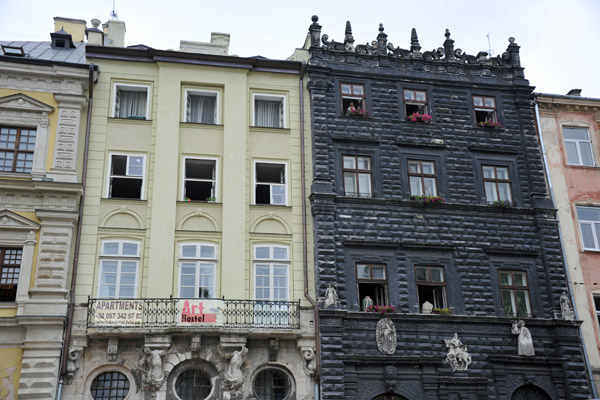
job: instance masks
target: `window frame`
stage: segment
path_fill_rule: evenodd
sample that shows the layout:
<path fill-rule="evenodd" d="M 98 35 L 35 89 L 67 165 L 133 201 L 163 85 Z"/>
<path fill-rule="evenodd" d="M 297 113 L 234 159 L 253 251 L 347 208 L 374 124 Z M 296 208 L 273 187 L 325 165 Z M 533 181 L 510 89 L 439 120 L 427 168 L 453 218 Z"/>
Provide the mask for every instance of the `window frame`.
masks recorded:
<path fill-rule="evenodd" d="M 497 272 L 498 278 L 498 286 L 500 297 L 500 303 L 501 309 L 505 316 L 514 317 L 532 317 L 533 315 L 532 309 L 531 290 L 530 281 L 526 270 L 506 269 L 498 268 Z M 525 291 L 527 295 L 525 299 L 527 314 L 525 315 L 521 315 L 518 310 L 519 306 L 516 295 L 516 291 Z M 506 290 L 510 292 L 512 314 L 510 314 L 504 309 L 503 290 Z M 518 286 L 514 284 L 514 273 L 523 274 L 526 281 L 526 286 Z M 501 273 L 506 273 L 510 273 L 512 284 L 503 286 L 501 278 Z"/>
<path fill-rule="evenodd" d="M 291 264 L 290 253 L 291 250 L 289 245 L 275 244 L 268 244 L 254 244 L 253 247 L 253 297 L 255 301 L 276 302 L 285 302 L 289 301 L 291 293 L 290 281 L 290 268 Z M 257 293 L 258 286 L 257 285 L 257 265 L 269 265 L 269 299 L 258 298 Z M 276 299 L 275 293 L 274 276 L 275 278 L 274 269 L 277 266 L 285 266 L 286 270 L 286 299 Z M 278 259 L 274 257 L 275 248 L 284 248 L 286 251 L 286 259 Z M 257 252 L 258 248 L 269 248 L 269 258 L 258 257 Z"/>
<path fill-rule="evenodd" d="M 285 94 L 270 93 L 258 92 L 252 92 L 252 127 L 259 128 L 284 129 L 288 129 L 287 106 L 287 95 Z M 270 99 L 280 99 L 281 105 L 281 117 L 280 115 L 281 126 L 275 127 L 265 126 L 256 124 L 256 100 L 275 101 Z"/>
<path fill-rule="evenodd" d="M 214 161 L 214 180 L 199 179 L 193 178 L 192 181 L 204 182 L 213 181 L 213 194 L 214 199 L 213 202 L 218 202 L 219 196 L 219 159 L 216 157 L 190 156 L 183 156 L 182 165 L 182 180 L 181 197 L 181 201 L 186 201 L 186 184 L 187 180 L 186 175 L 187 170 L 186 167 L 186 160 L 190 159 L 195 160 Z M 196 202 L 210 202 L 207 200 L 190 200 Z"/>
<path fill-rule="evenodd" d="M 342 183 L 344 195 L 349 197 L 368 198 L 372 198 L 374 186 L 373 183 L 373 157 L 366 155 L 342 154 Z M 369 192 L 362 196 L 359 175 L 368 173 L 369 177 Z M 358 192 L 348 192 L 346 189 L 346 173 L 354 174 L 354 181 Z M 368 169 L 358 169 L 358 158 L 368 159 L 370 168 Z M 356 169 L 351 169 L 345 167 L 345 157 L 354 158 Z"/>
<path fill-rule="evenodd" d="M 146 155 L 137 153 L 112 153 L 112 152 L 108 154 L 109 158 L 108 163 L 108 171 L 107 175 L 108 179 L 106 191 L 106 198 L 109 199 L 141 200 L 145 200 L 146 172 Z M 142 178 L 142 184 L 140 190 L 140 198 L 132 198 L 112 197 L 112 177 L 117 177 L 129 179 Z M 126 175 L 117 175 L 113 176 L 112 172 L 113 162 L 113 156 L 127 156 L 126 169 Z M 129 157 L 141 157 L 143 161 L 142 164 L 142 176 L 134 175 L 130 178 L 128 177 L 129 163 Z"/>
<path fill-rule="evenodd" d="M 426 114 L 431 115 L 429 112 L 429 106 L 428 91 L 424 90 L 409 88 L 402 88 L 402 101 L 404 113 L 404 119 L 408 121 L 408 117 L 413 114 L 409 113 L 406 106 L 409 105 L 415 105 L 419 107 L 418 113 L 422 115 Z M 417 92 L 425 94 L 425 101 L 421 101 L 416 99 Z M 413 100 L 406 98 L 406 94 L 407 90 L 409 92 L 413 92 L 414 98 Z M 424 112 L 419 112 L 422 110 Z"/>
<path fill-rule="evenodd" d="M 497 201 L 509 201 L 512 203 L 514 198 L 513 194 L 511 178 L 511 170 L 509 165 L 501 165 L 483 162 L 480 166 L 483 186 L 484 196 L 488 204 L 492 204 Z M 499 184 L 508 184 L 509 192 L 509 199 L 500 199 L 500 195 Z M 494 193 L 497 198 L 496 200 L 487 198 L 486 182 L 490 182 L 494 184 Z M 494 178 L 485 178 L 484 167 L 492 167 L 494 171 Z M 502 179 L 498 178 L 497 168 L 502 168 L 506 170 L 507 179 Z"/>
<path fill-rule="evenodd" d="M 416 196 L 438 196 L 438 178 L 436 160 L 434 159 L 410 158 L 407 157 L 406 162 L 408 178 L 408 188 L 411 197 Z M 413 177 L 418 178 L 420 182 L 421 194 L 416 194 L 412 192 L 411 178 Z M 425 178 L 433 179 L 434 183 L 434 194 L 426 194 L 425 189 Z M 423 171 L 423 163 L 433 163 L 433 174 L 425 174 Z M 411 163 L 415 163 L 419 163 L 420 172 L 412 173 L 410 167 Z"/>
<path fill-rule="evenodd" d="M 111 117 L 114 118 L 119 119 L 147 121 L 151 120 L 150 115 L 151 91 L 151 86 L 147 84 L 137 84 L 131 83 L 113 82 L 113 91 L 112 108 Z M 146 108 L 145 112 L 144 119 L 132 118 L 134 116 L 126 117 L 121 117 L 117 116 L 117 93 L 120 87 L 129 88 L 137 88 L 129 91 L 141 92 L 145 90 L 138 90 L 141 89 L 145 89 L 146 93 Z"/>
<path fill-rule="evenodd" d="M 366 102 L 366 91 L 367 85 L 364 83 L 357 83 L 343 82 L 339 81 L 339 91 L 340 99 L 339 103 L 341 108 L 341 115 L 348 115 L 347 107 L 344 106 L 344 100 L 348 99 L 353 100 L 358 100 L 358 104 L 355 107 L 356 110 L 360 110 L 367 111 Z M 354 92 L 354 86 L 358 86 L 362 87 L 363 96 L 355 95 Z M 344 95 L 343 90 L 344 85 L 350 85 L 351 95 Z"/>
<path fill-rule="evenodd" d="M 130 376 L 122 371 L 117 369 L 110 369 L 106 370 L 103 370 L 96 374 L 90 382 L 89 385 L 89 394 L 92 399 L 96 399 L 97 392 L 94 394 L 93 390 L 107 390 L 103 388 L 93 388 L 94 384 L 101 376 L 109 374 L 118 373 L 124 377 L 128 384 L 127 390 L 126 394 L 122 397 L 115 397 L 111 394 L 109 394 L 109 398 L 115 400 L 125 400 L 129 398 L 131 393 L 132 393 L 132 389 L 135 389 Z M 111 391 L 115 389 L 111 386 L 108 390 Z M 100 398 L 106 398 L 103 394 Z M 112 381 L 112 374 L 111 376 L 111 383 Z"/>
<path fill-rule="evenodd" d="M 23 261 L 24 251 L 23 247 L 2 246 L 0 247 L 0 303 L 13 302 L 17 301 L 19 286 L 19 281 L 21 280 Z M 13 250 L 17 251 L 18 264 L 10 264 L 4 262 L 7 250 Z M 17 271 L 7 272 L 7 278 L 10 272 L 11 280 L 14 281 L 16 276 L 16 283 L 3 283 L 2 281 L 5 273 L 5 269 L 14 269 Z M 14 296 L 10 299 L 9 298 L 3 299 L 4 295 L 2 293 L 5 289 L 2 288 L 5 286 L 10 287 L 11 292 L 14 292 Z"/>
<path fill-rule="evenodd" d="M 10 126 L 2 124 L 0 127 L 0 133 L 2 129 L 8 129 L 10 133 L 10 129 L 17 129 L 17 133 L 15 137 L 15 148 L 13 149 L 0 147 L 0 152 L 13 153 L 12 165 L 10 171 L 0 171 L 0 173 L 10 173 L 27 174 L 31 174 L 34 167 L 34 160 L 36 144 L 38 137 L 37 127 L 14 126 Z M 35 133 L 34 137 L 33 150 L 23 150 L 18 148 L 19 143 L 20 145 L 21 134 L 23 130 L 34 131 Z M 18 155 L 21 154 L 31 154 L 31 159 L 23 161 L 30 161 L 31 166 L 27 172 L 27 170 L 21 171 L 17 171 Z M 27 145 L 31 145 L 28 140 Z"/>
<path fill-rule="evenodd" d="M 575 205 L 575 209 L 579 228 L 579 233 L 581 237 L 580 244 L 581 242 L 581 248 L 585 251 L 600 251 L 600 234 L 597 233 L 600 231 L 600 218 L 597 220 L 587 220 L 579 218 L 579 209 L 592 209 L 599 213 L 600 213 L 600 207 L 593 207 L 589 206 Z M 594 242 L 595 247 L 591 248 L 585 245 L 584 235 L 582 227 L 582 222 L 585 224 L 590 224 L 591 226 L 592 239 Z"/>
<path fill-rule="evenodd" d="M 364 262 L 356 261 L 354 268 L 354 272 L 356 279 L 357 298 L 359 303 L 359 309 L 362 309 L 362 301 L 360 287 L 361 284 L 378 285 L 383 285 L 383 296 L 381 304 L 377 298 L 372 298 L 374 305 L 391 305 L 390 299 L 389 286 L 389 275 L 386 263 L 376 262 Z M 373 278 L 373 267 L 383 267 L 384 277 L 383 279 L 379 279 Z M 370 278 L 359 278 L 359 266 L 368 266 Z"/>
<path fill-rule="evenodd" d="M 563 138 L 566 166 L 595 167 L 595 160 L 592 142 L 592 138 L 588 127 L 578 126 L 563 125 L 561 128 Z M 565 128 L 570 129 L 585 130 L 587 136 L 587 140 L 573 139 L 567 139 L 565 135 Z M 574 143 L 576 147 L 578 163 L 571 163 L 568 156 L 567 143 Z M 585 143 L 589 146 L 589 150 L 591 158 L 591 164 L 584 164 L 583 162 L 580 143 Z"/>
<path fill-rule="evenodd" d="M 267 365 L 258 369 L 254 374 L 251 379 L 252 392 L 253 396 L 257 399 L 262 399 L 260 391 L 257 391 L 257 381 L 262 374 L 272 371 L 276 371 L 284 375 L 287 379 L 287 388 L 285 396 L 283 398 L 284 400 L 288 400 L 293 393 L 295 393 L 295 383 L 292 375 L 286 370 L 277 365 Z M 271 372 L 271 376 L 274 374 Z"/>
<path fill-rule="evenodd" d="M 204 125 L 219 125 L 221 118 L 220 112 L 221 102 L 221 90 L 215 89 L 195 88 L 189 87 L 191 88 L 184 88 L 184 95 L 182 113 L 182 120 L 186 123 Z M 210 95 L 210 97 L 215 97 L 214 123 L 212 124 L 202 122 L 198 122 L 190 121 L 188 117 L 188 101 L 190 95 L 202 95 L 199 93 L 206 93 Z"/>
<path fill-rule="evenodd" d="M 485 112 L 489 115 L 493 115 L 491 119 L 487 119 L 482 122 L 489 121 L 500 123 L 498 111 L 498 101 L 496 96 L 481 95 L 477 94 L 471 94 L 471 102 L 475 123 L 477 126 L 481 122 L 477 118 L 477 112 Z M 494 102 L 494 107 L 485 106 L 486 99 L 492 99 Z M 475 98 L 481 98 L 483 105 L 481 106 L 475 106 Z"/>
<path fill-rule="evenodd" d="M 600 330 L 600 293 L 598 292 L 593 292 L 591 293 L 592 297 L 592 301 L 594 305 L 594 312 L 596 316 L 596 325 Z M 598 299 L 598 302 L 595 300 Z"/>
<path fill-rule="evenodd" d="M 435 304 L 435 298 L 432 304 L 435 308 L 449 308 L 447 292 L 447 286 L 446 271 L 444 266 L 436 265 L 414 264 L 414 273 L 417 298 L 417 303 L 420 311 L 426 300 L 422 301 L 419 297 L 419 286 L 441 287 L 441 299 L 442 303 L 441 306 Z M 431 269 L 436 269 L 441 270 L 442 282 L 438 282 L 431 279 Z M 426 268 L 429 279 L 425 281 L 418 280 L 418 275 L 417 270 L 421 268 Z"/>
<path fill-rule="evenodd" d="M 218 266 L 219 255 L 218 251 L 219 247 L 218 244 L 206 242 L 184 242 L 179 243 L 178 262 L 179 270 L 178 279 L 178 294 L 179 298 L 199 299 L 202 298 L 218 298 L 217 290 Z M 193 262 L 195 268 L 194 275 L 195 280 L 194 291 L 197 295 L 196 297 L 185 297 L 182 293 L 182 263 L 192 264 Z M 199 295 L 200 291 L 200 264 L 212 264 L 212 279 L 213 283 L 212 288 L 212 296 L 204 297 Z M 195 251 L 196 253 L 194 257 L 183 256 L 183 246 L 194 246 L 196 247 Z M 214 253 L 214 257 L 201 257 L 201 247 L 212 247 Z"/>
<path fill-rule="evenodd" d="M 276 206 L 289 206 L 289 193 L 290 189 L 288 185 L 289 180 L 288 171 L 288 161 L 258 160 L 253 160 L 253 178 L 254 182 L 253 189 L 253 205 Z M 257 177 L 257 168 L 256 170 L 258 164 L 263 164 L 284 165 L 284 183 L 262 182 L 258 182 Z M 256 195 L 257 185 L 269 185 L 270 199 L 270 203 L 257 203 Z M 283 204 L 273 203 L 272 185 L 280 185 L 284 187 L 285 192 L 284 196 L 285 200 Z"/>
<path fill-rule="evenodd" d="M 100 241 L 100 250 L 98 270 L 99 274 L 97 289 L 98 298 L 107 299 L 133 299 L 137 298 L 138 292 L 138 282 L 140 271 L 141 249 L 142 244 L 140 241 L 124 239 L 104 239 Z M 115 297 L 102 297 L 101 294 L 103 284 L 102 279 L 104 265 L 103 261 L 116 261 L 117 263 L 116 281 L 114 285 L 115 287 Z M 123 261 L 130 262 L 135 262 L 136 268 L 134 278 L 134 292 L 132 297 L 121 297 L 120 295 L 122 274 L 122 265 Z M 105 254 L 105 244 L 114 243 L 118 244 L 118 254 Z M 135 244 L 137 251 L 135 255 L 129 255 L 123 254 L 123 248 L 125 244 Z"/>

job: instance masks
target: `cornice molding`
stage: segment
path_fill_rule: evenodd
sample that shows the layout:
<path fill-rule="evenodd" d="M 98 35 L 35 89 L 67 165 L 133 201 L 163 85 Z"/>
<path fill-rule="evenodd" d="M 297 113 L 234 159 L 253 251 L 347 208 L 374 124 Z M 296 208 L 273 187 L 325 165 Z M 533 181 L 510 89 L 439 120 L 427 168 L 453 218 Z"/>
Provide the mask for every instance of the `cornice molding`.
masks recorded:
<path fill-rule="evenodd" d="M 83 69 L 54 66 L 31 65 L 16 63 L 0 62 L 0 88 L 20 90 L 29 90 L 54 93 L 78 95 L 82 95 L 88 82 L 88 71 Z"/>

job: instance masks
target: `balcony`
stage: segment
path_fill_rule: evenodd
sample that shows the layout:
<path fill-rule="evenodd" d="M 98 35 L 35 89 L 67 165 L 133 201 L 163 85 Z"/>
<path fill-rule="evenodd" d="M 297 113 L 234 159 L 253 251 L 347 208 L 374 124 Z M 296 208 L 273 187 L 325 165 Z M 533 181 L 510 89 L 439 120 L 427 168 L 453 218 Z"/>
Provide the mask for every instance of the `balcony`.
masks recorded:
<path fill-rule="evenodd" d="M 239 328 L 300 329 L 300 302 L 217 299 L 152 298 L 154 299 L 89 299 L 87 313 L 87 328 L 117 328 L 121 329 L 170 328 L 198 328 L 202 329 Z"/>

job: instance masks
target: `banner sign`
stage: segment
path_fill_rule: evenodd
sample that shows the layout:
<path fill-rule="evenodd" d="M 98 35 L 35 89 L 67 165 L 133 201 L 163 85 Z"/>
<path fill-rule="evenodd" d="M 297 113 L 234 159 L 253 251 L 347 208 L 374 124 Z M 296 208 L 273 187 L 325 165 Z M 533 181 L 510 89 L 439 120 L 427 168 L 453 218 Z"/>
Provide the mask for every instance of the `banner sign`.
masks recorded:
<path fill-rule="evenodd" d="M 223 325 L 224 319 L 223 311 L 225 307 L 224 301 L 220 300 L 185 299 L 179 299 L 179 304 L 176 325 L 181 326 L 205 326 L 209 325 L 214 326 Z"/>
<path fill-rule="evenodd" d="M 142 326 L 143 320 L 144 300 L 97 300 L 92 307 L 94 321 L 91 322 L 96 326 L 100 327 L 123 326 Z"/>

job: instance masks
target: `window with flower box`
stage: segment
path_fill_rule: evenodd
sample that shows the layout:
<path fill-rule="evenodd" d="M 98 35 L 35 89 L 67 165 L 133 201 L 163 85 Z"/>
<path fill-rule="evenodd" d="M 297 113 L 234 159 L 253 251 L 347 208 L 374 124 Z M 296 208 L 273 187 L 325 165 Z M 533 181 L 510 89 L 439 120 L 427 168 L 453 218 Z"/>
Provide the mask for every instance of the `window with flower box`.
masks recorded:
<path fill-rule="evenodd" d="M 502 305 L 505 315 L 510 316 L 516 316 L 527 317 L 531 316 L 531 309 L 527 273 L 524 271 L 498 270 Z"/>
<path fill-rule="evenodd" d="M 410 187 L 410 192 L 411 196 L 437 196 L 437 181 L 436 170 L 434 161 L 412 160 L 407 160 L 408 166 L 408 171 Z"/>
<path fill-rule="evenodd" d="M 358 290 L 358 296 L 360 307 L 364 304 L 364 299 L 368 296 L 373 301 L 373 305 L 388 305 L 387 273 L 385 264 L 356 263 L 356 271 Z"/>
<path fill-rule="evenodd" d="M 404 89 L 403 92 L 405 115 L 407 119 L 412 115 L 416 113 L 417 114 L 424 115 L 429 114 L 428 109 L 427 92 L 425 91 L 409 89 Z"/>
<path fill-rule="evenodd" d="M 495 126 L 498 122 L 497 109 L 496 104 L 496 100 L 494 97 L 478 96 L 472 96 L 473 106 L 475 114 L 475 120 L 477 125 L 490 126 Z"/>
<path fill-rule="evenodd" d="M 365 88 L 363 84 L 358 84 L 340 83 L 341 103 L 342 111 L 344 115 L 362 115 L 366 112 L 365 97 Z"/>
<path fill-rule="evenodd" d="M 372 183 L 371 179 L 372 175 L 372 170 L 371 157 L 364 156 L 343 155 L 343 162 L 344 192 L 346 196 L 363 197 L 372 197 Z"/>

